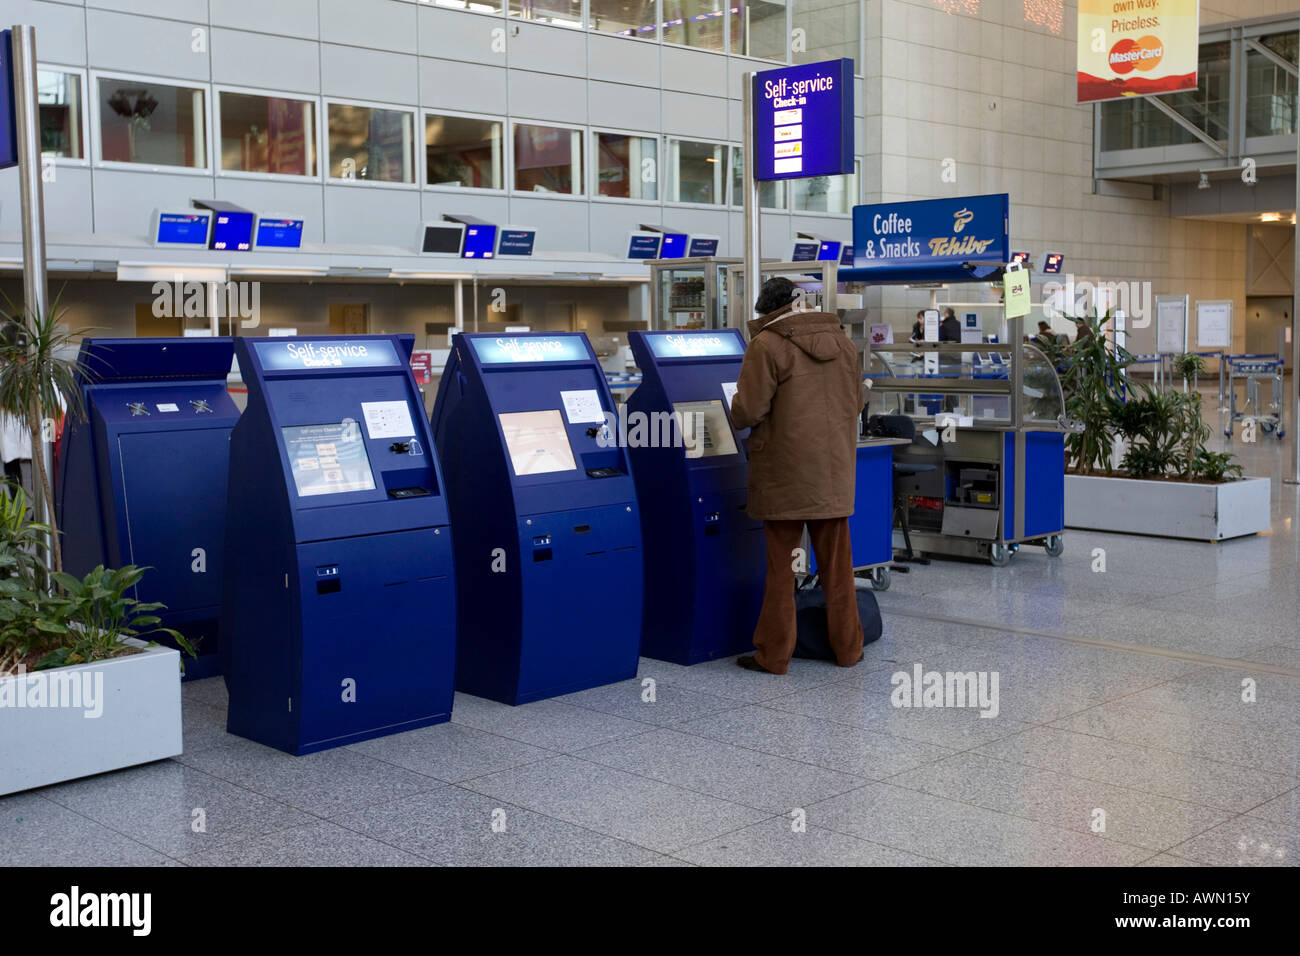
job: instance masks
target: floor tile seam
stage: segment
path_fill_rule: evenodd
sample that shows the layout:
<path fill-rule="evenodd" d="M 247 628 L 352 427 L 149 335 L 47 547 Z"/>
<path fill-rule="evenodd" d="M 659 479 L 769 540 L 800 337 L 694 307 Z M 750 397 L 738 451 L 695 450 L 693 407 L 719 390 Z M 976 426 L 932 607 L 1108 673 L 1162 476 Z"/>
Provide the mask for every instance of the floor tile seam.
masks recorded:
<path fill-rule="evenodd" d="M 1026 817 L 1013 813 L 934 794 L 912 788 L 904 787 L 897 784 L 881 781 L 879 785 L 891 787 L 904 793 L 911 793 L 920 794 L 950 803 L 993 814 L 1042 826 L 1061 834 L 1068 834 L 1072 836 L 1086 836 L 1087 834 L 1051 823 Z M 1145 851 L 1150 847 L 1144 847 L 1108 837 L 1098 837 L 1114 845 Z M 855 834 L 833 828 L 829 828 L 836 832 L 848 836 L 856 836 Z M 914 851 L 895 846 L 894 848 L 917 855 Z M 819 824 L 823 829 L 827 829 L 826 825 Z M 962 865 L 950 863 L 946 865 Z"/>
<path fill-rule="evenodd" d="M 1016 634 L 1052 640 L 1056 642 L 1095 647 L 1119 653 L 1129 653 L 1165 659 L 1178 660 L 1231 670 L 1254 670 L 1279 676 L 1300 678 L 1300 669 L 1238 659 L 1178 651 L 1048 631 L 1008 624 L 996 624 L 989 622 L 909 611 L 896 611 L 898 615 L 917 619 Z"/>

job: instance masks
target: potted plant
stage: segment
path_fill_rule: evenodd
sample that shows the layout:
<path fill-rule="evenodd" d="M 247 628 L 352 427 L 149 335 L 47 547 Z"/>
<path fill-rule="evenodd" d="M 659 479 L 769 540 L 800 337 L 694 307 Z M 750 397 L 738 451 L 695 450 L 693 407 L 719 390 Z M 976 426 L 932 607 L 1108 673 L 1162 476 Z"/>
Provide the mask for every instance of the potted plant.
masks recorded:
<path fill-rule="evenodd" d="M 82 580 L 62 573 L 51 574 L 31 561 L 31 543 L 46 530 L 26 520 L 26 502 L 21 489 L 0 491 L 0 698 L 0 795 L 173 756 L 182 752 L 179 651 L 145 640 L 158 631 L 157 604 L 140 603 L 127 594 L 146 571 L 133 566 L 111 571 L 99 566 Z M 181 634 L 166 632 L 192 655 L 192 651 Z"/>
<path fill-rule="evenodd" d="M 1269 478 L 1246 478 L 1230 453 L 1211 451 L 1206 444 L 1213 431 L 1203 420 L 1200 394 L 1189 384 L 1204 367 L 1199 356 L 1186 355 L 1175 358 L 1174 369 L 1183 379 L 1182 391 L 1163 391 L 1124 375 L 1134 356 L 1105 338 L 1109 314 L 1083 320 L 1087 328 L 1074 343 L 1049 346 L 1050 357 L 1060 371 L 1067 415 L 1080 423 L 1080 431 L 1067 436 L 1066 526 L 1215 541 L 1265 531 L 1270 527 Z"/>

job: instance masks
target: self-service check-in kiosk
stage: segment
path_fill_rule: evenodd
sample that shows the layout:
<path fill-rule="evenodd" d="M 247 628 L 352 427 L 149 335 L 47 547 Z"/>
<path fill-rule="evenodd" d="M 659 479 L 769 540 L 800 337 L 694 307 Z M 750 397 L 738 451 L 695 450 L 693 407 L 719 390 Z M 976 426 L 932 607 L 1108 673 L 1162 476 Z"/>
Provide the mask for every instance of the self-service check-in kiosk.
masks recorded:
<path fill-rule="evenodd" d="M 164 603 L 161 626 L 177 629 L 195 648 L 199 658 L 184 661 L 187 680 L 218 674 L 218 620 L 220 614 L 229 436 L 240 415 L 225 387 L 234 348 L 230 338 L 141 338 L 137 339 L 84 339 L 78 358 L 85 372 L 79 381 L 87 419 L 70 421 L 61 442 L 55 507 L 62 538 L 64 569 L 81 577 L 100 564 L 114 569 L 130 564 L 149 568 L 134 591 L 138 601 Z"/>
<path fill-rule="evenodd" d="M 633 677 L 638 665 L 642 599 L 641 530 L 629 460 L 607 420 L 615 408 L 597 357 L 582 333 L 456 334 L 431 418 L 440 459 L 447 463 L 448 494 L 455 536 L 460 610 L 456 681 L 458 690 L 511 704 L 520 704 Z"/>
<path fill-rule="evenodd" d="M 226 580 L 223 608 L 222 663 L 229 694 L 228 731 L 292 753 L 302 754 L 448 720 L 452 708 L 455 618 L 451 536 L 442 480 L 409 360 L 414 338 L 409 336 L 236 339 L 236 353 L 248 391 L 248 405 L 231 437 Z"/>
<path fill-rule="evenodd" d="M 686 665 L 750 650 L 763 594 L 766 556 L 762 524 L 746 514 L 748 470 L 744 441 L 749 432 L 735 432 L 728 413 L 744 353 L 744 341 L 738 329 L 673 332 L 630 332 L 629 342 L 644 379 L 627 403 L 627 442 L 632 459 L 641 514 L 646 572 L 642 654 Z"/>

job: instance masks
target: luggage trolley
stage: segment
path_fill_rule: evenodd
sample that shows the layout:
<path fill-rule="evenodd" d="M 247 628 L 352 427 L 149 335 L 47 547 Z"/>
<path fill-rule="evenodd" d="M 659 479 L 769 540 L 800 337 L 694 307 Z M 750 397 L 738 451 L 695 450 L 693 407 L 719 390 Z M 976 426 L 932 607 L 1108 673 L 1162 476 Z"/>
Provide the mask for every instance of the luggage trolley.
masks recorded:
<path fill-rule="evenodd" d="M 1233 433 L 1233 425 L 1237 420 L 1257 422 L 1264 434 L 1273 434 L 1279 441 L 1286 435 L 1282 416 L 1284 379 L 1284 361 L 1276 354 L 1245 354 L 1225 357 L 1228 377 L 1228 420 L 1223 434 L 1231 440 Z M 1272 394 L 1268 412 L 1264 413 L 1260 400 L 1259 385 L 1262 380 L 1271 380 Z M 1245 399 L 1241 411 L 1237 409 L 1236 379 L 1245 381 Z"/>

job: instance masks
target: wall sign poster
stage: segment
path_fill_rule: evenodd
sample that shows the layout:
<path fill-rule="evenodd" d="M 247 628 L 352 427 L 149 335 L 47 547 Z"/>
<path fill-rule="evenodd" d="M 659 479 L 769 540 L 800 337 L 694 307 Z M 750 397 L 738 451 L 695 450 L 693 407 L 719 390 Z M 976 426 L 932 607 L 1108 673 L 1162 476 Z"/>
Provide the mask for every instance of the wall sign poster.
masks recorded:
<path fill-rule="evenodd" d="M 1197 349 L 1232 349 L 1232 321 L 1233 303 L 1230 299 L 1222 301 L 1197 301 L 1196 306 L 1197 330 Z"/>
<path fill-rule="evenodd" d="M 1082 103 L 1137 96 L 1192 90 L 1197 89 L 1199 0 L 1079 0 L 1077 42 L 1077 102 Z"/>
<path fill-rule="evenodd" d="M 1187 351 L 1187 322 L 1188 296 L 1156 296 L 1157 350 L 1158 354 L 1181 354 Z"/>

